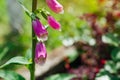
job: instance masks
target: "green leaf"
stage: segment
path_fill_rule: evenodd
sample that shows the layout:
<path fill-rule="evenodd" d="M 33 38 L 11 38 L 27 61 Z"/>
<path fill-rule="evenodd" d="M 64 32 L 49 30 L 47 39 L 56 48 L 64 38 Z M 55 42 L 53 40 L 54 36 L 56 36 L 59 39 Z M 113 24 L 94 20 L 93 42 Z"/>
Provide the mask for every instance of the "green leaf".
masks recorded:
<path fill-rule="evenodd" d="M 107 61 L 107 62 L 104 67 L 104 69 L 110 73 L 117 73 L 117 70 L 115 65 L 117 65 L 112 61 Z"/>
<path fill-rule="evenodd" d="M 112 51 L 111 56 L 114 61 L 120 61 L 120 48 L 116 48 Z"/>
<path fill-rule="evenodd" d="M 117 36 L 111 33 L 109 33 L 102 36 L 102 41 L 105 43 L 107 43 L 111 45 L 118 46 L 119 46 L 119 39 L 116 37 Z"/>
<path fill-rule="evenodd" d="M 43 11 L 41 11 L 41 14 L 44 18 L 45 19 L 47 20 L 47 14 Z"/>
<path fill-rule="evenodd" d="M 72 74 L 62 73 L 60 74 L 56 74 L 46 78 L 45 80 L 69 80 L 75 77 L 76 77 L 76 76 Z"/>
<path fill-rule="evenodd" d="M 8 46 L 7 48 L 6 46 L 0 54 L 0 60 L 5 56 L 8 50 Z"/>
<path fill-rule="evenodd" d="M 104 69 L 101 69 L 99 72 L 99 74 L 98 72 L 96 76 L 99 77 L 110 73 Z"/>
<path fill-rule="evenodd" d="M 116 65 L 116 69 L 119 70 L 120 70 L 120 62 L 117 62 Z"/>
<path fill-rule="evenodd" d="M 95 79 L 96 80 L 120 80 L 120 79 L 117 75 L 113 75 L 109 73 L 109 72 L 104 69 L 101 69 L 99 73 L 97 73 L 97 75 Z"/>
<path fill-rule="evenodd" d="M 27 64 L 31 64 L 31 62 L 29 62 L 26 58 L 19 56 L 15 57 L 14 57 L 9 60 L 4 64 L 0 66 L 0 68 L 2 68 L 8 65 L 13 63 L 16 64 L 25 64 L 23 65 Z"/>
<path fill-rule="evenodd" d="M 25 13 L 30 17 L 32 17 L 32 12 L 31 12 L 19 1 L 18 1 L 23 9 L 24 9 Z"/>
<path fill-rule="evenodd" d="M 109 75 L 105 74 L 107 75 L 103 75 L 99 77 L 96 77 L 95 80 L 120 80 L 120 78 L 116 76 Z"/>
<path fill-rule="evenodd" d="M 17 73 L 12 71 L 3 70 L 0 70 L 0 78 L 4 79 L 5 80 L 24 80 L 26 79 Z"/>
<path fill-rule="evenodd" d="M 32 49 L 30 47 L 26 52 L 25 57 L 26 59 L 31 60 L 32 58 Z"/>
<path fill-rule="evenodd" d="M 48 11 L 43 8 L 42 9 L 38 9 L 34 11 L 35 14 L 39 14 L 40 13 L 41 14 L 43 18 L 47 20 L 48 13 L 49 15 L 50 13 Z"/>

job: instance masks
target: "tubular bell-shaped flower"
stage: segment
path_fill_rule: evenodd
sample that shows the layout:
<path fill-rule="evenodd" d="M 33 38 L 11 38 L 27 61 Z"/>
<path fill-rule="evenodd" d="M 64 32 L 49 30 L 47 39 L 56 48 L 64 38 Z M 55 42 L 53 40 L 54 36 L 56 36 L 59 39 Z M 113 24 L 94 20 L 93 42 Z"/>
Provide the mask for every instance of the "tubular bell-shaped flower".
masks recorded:
<path fill-rule="evenodd" d="M 61 26 L 60 23 L 55 20 L 52 16 L 48 15 L 47 18 L 48 23 L 53 29 L 57 30 L 61 30 Z"/>
<path fill-rule="evenodd" d="M 38 38 L 44 41 L 46 41 L 48 37 L 48 33 L 46 29 L 39 20 L 39 19 L 36 18 L 36 19 L 32 21 L 32 25 L 35 33 Z"/>
<path fill-rule="evenodd" d="M 46 0 L 46 2 L 49 8 L 56 13 L 64 13 L 63 6 L 56 0 Z"/>
<path fill-rule="evenodd" d="M 41 65 L 45 63 L 47 55 L 47 53 L 45 45 L 43 42 L 39 42 L 36 44 L 35 53 L 35 62 Z"/>

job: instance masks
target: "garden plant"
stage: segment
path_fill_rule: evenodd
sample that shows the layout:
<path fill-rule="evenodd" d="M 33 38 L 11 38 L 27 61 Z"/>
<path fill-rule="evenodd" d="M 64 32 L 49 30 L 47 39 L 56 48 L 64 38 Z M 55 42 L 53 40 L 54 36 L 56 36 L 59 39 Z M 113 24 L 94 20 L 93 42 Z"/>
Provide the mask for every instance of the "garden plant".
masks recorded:
<path fill-rule="evenodd" d="M 22 75 L 18 74 L 15 70 L 22 67 L 20 65 L 24 66 L 29 70 L 30 74 L 30 80 L 36 80 L 34 79 L 41 80 L 120 80 L 120 24 L 120 0 L 63 0 L 65 1 L 59 0 L 29 0 L 31 1 L 25 0 L 15 0 L 21 8 L 25 14 L 25 18 L 24 22 L 28 22 L 26 21 L 29 20 L 28 24 L 26 26 L 30 25 L 29 26 L 28 28 L 23 28 L 23 32 L 18 30 L 18 33 L 14 32 L 10 36 L 6 36 L 6 45 L 2 46 L 0 46 L 0 80 L 26 80 Z M 63 52 L 67 53 L 68 55 L 63 57 L 60 64 L 56 64 L 62 66 L 62 68 L 60 67 L 54 66 L 53 69 L 54 70 L 59 68 L 60 72 L 51 71 L 49 76 L 47 72 L 44 74 L 48 75 L 36 78 L 35 72 L 36 68 L 35 66 L 36 64 L 42 67 L 46 64 L 48 56 L 49 55 L 54 53 L 58 55 L 57 52 L 53 52 L 55 48 L 58 48 Z M 64 50 L 69 50 L 69 48 L 74 50 L 74 52 L 71 52 L 71 50 L 67 52 Z M 4 17 L 2 18 L 0 13 L 1 20 L 5 18 Z M 62 52 L 61 54 L 57 57 L 62 56 Z M 12 40 L 10 43 L 9 39 Z M 29 5 L 27 5 L 27 1 Z M 54 58 L 54 54 L 52 58 Z M 2 21 L 0 24 L 3 23 Z M 18 65 L 19 63 L 19 66 L 15 66 Z M 30 35 L 27 34 L 30 33 Z M 41 71 L 41 69 L 38 70 Z M 12 53 L 17 53 L 15 54 Z"/>

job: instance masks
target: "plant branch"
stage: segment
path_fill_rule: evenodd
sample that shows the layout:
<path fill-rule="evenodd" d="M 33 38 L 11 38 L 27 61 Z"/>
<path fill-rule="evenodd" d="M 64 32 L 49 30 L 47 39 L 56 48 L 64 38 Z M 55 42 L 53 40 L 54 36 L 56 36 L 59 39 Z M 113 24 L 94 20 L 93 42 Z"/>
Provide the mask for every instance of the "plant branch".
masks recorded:
<path fill-rule="evenodd" d="M 32 64 L 30 66 L 30 74 L 31 78 L 30 76 L 31 80 L 35 80 L 35 60 L 34 62 L 35 54 L 35 49 L 36 43 L 36 39 L 34 39 L 35 35 L 33 30 L 33 26 L 32 29 Z M 37 8 L 37 0 L 32 0 L 32 12 L 34 12 Z"/>

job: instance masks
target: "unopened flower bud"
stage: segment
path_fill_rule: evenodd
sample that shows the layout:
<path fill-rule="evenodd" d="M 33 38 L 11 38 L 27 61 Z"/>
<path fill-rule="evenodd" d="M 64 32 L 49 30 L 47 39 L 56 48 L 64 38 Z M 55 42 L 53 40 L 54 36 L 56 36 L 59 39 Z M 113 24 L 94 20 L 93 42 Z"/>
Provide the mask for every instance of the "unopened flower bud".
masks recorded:
<path fill-rule="evenodd" d="M 55 20 L 52 16 L 48 15 L 50 16 L 47 16 L 47 19 L 48 23 L 53 29 L 61 31 L 61 26 L 59 22 Z"/>
<path fill-rule="evenodd" d="M 63 6 L 56 0 L 46 0 L 46 2 L 49 8 L 56 13 L 64 13 Z"/>

